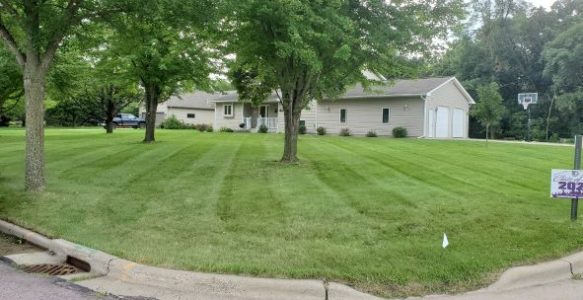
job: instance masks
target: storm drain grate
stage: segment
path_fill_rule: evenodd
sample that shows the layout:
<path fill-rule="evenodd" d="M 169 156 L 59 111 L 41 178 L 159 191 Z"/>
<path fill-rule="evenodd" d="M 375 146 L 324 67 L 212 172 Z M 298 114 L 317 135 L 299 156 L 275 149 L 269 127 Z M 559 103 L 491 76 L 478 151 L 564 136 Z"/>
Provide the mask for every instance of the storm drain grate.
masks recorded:
<path fill-rule="evenodd" d="M 33 265 L 27 266 L 23 268 L 24 271 L 30 273 L 38 273 L 47 274 L 53 276 L 58 276 L 74 274 L 79 272 L 80 270 L 73 266 L 65 264 L 56 265 L 52 264 L 39 264 L 37 265 Z"/>

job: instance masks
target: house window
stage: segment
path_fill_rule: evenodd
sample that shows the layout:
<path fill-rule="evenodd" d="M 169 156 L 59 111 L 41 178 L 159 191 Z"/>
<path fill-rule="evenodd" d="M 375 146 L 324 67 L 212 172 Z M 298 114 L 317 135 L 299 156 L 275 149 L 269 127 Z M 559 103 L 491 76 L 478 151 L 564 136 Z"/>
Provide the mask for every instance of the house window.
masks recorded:
<path fill-rule="evenodd" d="M 224 116 L 227 117 L 233 117 L 233 105 L 231 104 L 227 104 L 225 105 L 224 106 Z"/>
<path fill-rule="evenodd" d="M 195 114 L 193 113 L 188 113 L 187 116 L 188 119 L 194 119 L 195 118 Z"/>
<path fill-rule="evenodd" d="M 342 123 L 346 123 L 346 109 L 341 109 L 340 112 L 340 122 Z"/>
<path fill-rule="evenodd" d="M 304 120 L 300 120 L 299 123 L 300 126 L 304 126 L 305 128 L 306 124 L 306 121 Z"/>
<path fill-rule="evenodd" d="M 388 108 L 383 108 L 382 121 L 382 122 L 386 124 L 387 123 L 389 123 L 390 117 L 390 109 Z"/>

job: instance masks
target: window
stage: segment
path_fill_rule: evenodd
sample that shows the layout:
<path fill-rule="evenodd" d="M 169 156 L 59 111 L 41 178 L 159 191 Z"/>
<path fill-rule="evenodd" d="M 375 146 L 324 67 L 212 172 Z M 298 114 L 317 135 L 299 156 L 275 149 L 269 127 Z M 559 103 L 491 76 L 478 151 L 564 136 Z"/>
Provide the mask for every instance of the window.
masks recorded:
<path fill-rule="evenodd" d="M 224 116 L 227 117 L 233 117 L 233 105 L 231 104 L 225 104 L 224 107 Z"/>
<path fill-rule="evenodd" d="M 193 113 L 188 113 L 187 116 L 187 118 L 192 119 L 194 119 L 195 118 L 195 114 Z"/>
<path fill-rule="evenodd" d="M 305 128 L 306 124 L 306 121 L 304 120 L 300 120 L 299 123 L 300 126 L 304 126 Z"/>
<path fill-rule="evenodd" d="M 341 109 L 340 112 L 340 122 L 342 123 L 346 123 L 346 109 Z"/>
<path fill-rule="evenodd" d="M 388 108 L 383 108 L 382 121 L 382 122 L 386 124 L 387 123 L 389 123 L 390 117 L 390 109 Z"/>

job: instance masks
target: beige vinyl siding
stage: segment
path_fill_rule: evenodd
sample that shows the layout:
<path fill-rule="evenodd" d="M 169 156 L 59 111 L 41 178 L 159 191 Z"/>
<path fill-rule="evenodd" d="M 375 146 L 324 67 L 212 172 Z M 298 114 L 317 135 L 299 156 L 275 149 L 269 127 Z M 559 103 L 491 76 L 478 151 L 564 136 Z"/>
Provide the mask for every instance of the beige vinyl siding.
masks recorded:
<path fill-rule="evenodd" d="M 318 101 L 314 100 L 309 103 L 307 108 L 302 111 L 300 119 L 305 121 L 308 134 L 309 133 L 315 133 L 317 126 L 317 102 Z M 277 132 L 282 134 L 285 130 L 285 123 L 283 109 L 282 105 L 278 103 L 278 110 L 279 112 L 277 116 L 278 118 L 278 128 Z"/>
<path fill-rule="evenodd" d="M 190 108 L 175 108 L 169 107 L 167 115 L 169 116 L 173 115 L 179 120 L 187 124 L 209 124 L 209 125 L 213 124 L 214 116 L 214 110 L 207 110 Z M 195 118 L 193 119 L 187 117 L 188 114 L 195 114 Z"/>
<path fill-rule="evenodd" d="M 414 137 L 423 135 L 424 113 L 424 101 L 419 97 L 411 97 L 409 98 L 381 98 L 359 99 L 352 99 L 332 101 L 324 101 L 318 104 L 317 119 L 317 125 L 326 128 L 328 134 L 335 135 L 339 133 L 342 128 L 349 128 L 354 135 L 364 135 L 370 130 L 374 130 L 379 135 L 390 136 L 394 127 L 403 127 L 407 128 L 409 135 Z M 383 108 L 390 108 L 389 119 L 389 123 L 383 123 Z M 340 109 L 346 109 L 346 123 L 340 123 Z"/>
<path fill-rule="evenodd" d="M 234 130 L 240 129 L 238 125 L 244 122 L 243 117 L 244 116 L 243 111 L 244 108 L 243 103 L 217 103 L 215 111 L 215 124 L 212 126 L 217 130 L 223 127 L 230 128 Z M 233 117 L 228 117 L 224 116 L 224 105 L 233 105 Z"/>
<path fill-rule="evenodd" d="M 453 119 L 454 109 L 459 109 L 463 110 L 465 114 L 464 121 L 464 138 L 468 138 L 469 114 L 470 104 L 463 94 L 458 88 L 452 80 L 435 91 L 431 95 L 427 96 L 427 115 L 429 115 L 430 111 L 435 110 L 439 107 L 445 107 L 449 108 L 449 137 L 453 137 Z M 431 126 L 428 121 L 426 130 L 429 134 L 429 126 Z M 430 118 L 427 116 L 427 121 Z"/>

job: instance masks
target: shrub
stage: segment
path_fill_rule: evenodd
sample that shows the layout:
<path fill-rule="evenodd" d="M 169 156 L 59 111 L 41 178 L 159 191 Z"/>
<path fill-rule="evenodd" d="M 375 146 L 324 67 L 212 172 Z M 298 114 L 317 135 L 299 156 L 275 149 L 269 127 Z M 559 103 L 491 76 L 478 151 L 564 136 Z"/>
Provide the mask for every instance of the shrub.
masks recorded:
<path fill-rule="evenodd" d="M 244 129 L 246 125 L 245 123 L 240 123 L 239 126 L 240 129 Z"/>
<path fill-rule="evenodd" d="M 262 126 L 261 124 L 258 130 L 259 133 L 267 133 L 268 131 L 268 127 L 266 125 L 262 124 Z"/>
<path fill-rule="evenodd" d="M 189 127 L 173 115 L 161 123 L 160 127 L 164 129 L 186 129 Z"/>
<path fill-rule="evenodd" d="M 342 128 L 339 134 L 341 136 L 351 136 L 351 132 L 349 128 Z"/>
<path fill-rule="evenodd" d="M 396 138 L 406 138 L 408 135 L 407 129 L 403 127 L 395 127 L 392 131 L 393 137 Z"/>
<path fill-rule="evenodd" d="M 306 134 L 307 130 L 306 126 L 304 125 L 300 125 L 298 129 L 299 134 L 303 134 L 302 135 Z"/>
<path fill-rule="evenodd" d="M 317 134 L 321 136 L 326 135 L 326 129 L 323 127 L 318 127 L 317 130 Z"/>
<path fill-rule="evenodd" d="M 377 135 L 376 131 L 372 130 L 369 130 L 366 135 L 366 137 L 377 137 Z"/>
<path fill-rule="evenodd" d="M 209 126 L 206 130 L 206 132 L 211 132 L 211 134 L 214 130 L 212 126 Z"/>
<path fill-rule="evenodd" d="M 201 132 L 206 132 L 209 126 L 210 125 L 204 124 L 200 124 L 195 127 Z"/>
<path fill-rule="evenodd" d="M 219 130 L 219 132 L 224 133 L 230 133 L 234 132 L 234 130 L 230 128 L 225 127 L 221 127 Z"/>

